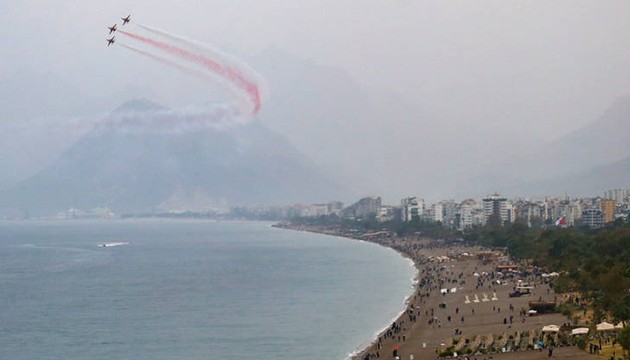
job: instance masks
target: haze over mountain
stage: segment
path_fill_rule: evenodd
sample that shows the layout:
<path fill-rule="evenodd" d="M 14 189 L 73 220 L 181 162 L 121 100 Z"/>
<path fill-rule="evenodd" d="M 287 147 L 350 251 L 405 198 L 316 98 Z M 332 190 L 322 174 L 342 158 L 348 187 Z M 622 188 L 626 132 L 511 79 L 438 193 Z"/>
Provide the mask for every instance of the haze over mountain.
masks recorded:
<path fill-rule="evenodd" d="M 458 191 L 461 194 L 473 194 L 479 196 L 496 191 L 506 195 L 516 196 L 557 195 L 590 195 L 599 194 L 606 189 L 618 187 L 627 188 L 630 184 L 630 95 L 617 100 L 597 119 L 585 126 L 542 146 L 519 149 L 522 155 L 509 158 L 486 167 L 476 176 L 460 183 Z"/>
<path fill-rule="evenodd" d="M 630 92 L 630 53 L 625 34 L 630 33 L 630 1 L 610 0 L 604 5 L 590 1 L 516 2 L 374 1 L 326 2 L 305 0 L 289 5 L 284 2 L 227 1 L 171 3 L 141 0 L 125 5 L 116 0 L 98 3 L 77 2 L 70 5 L 58 0 L 45 7 L 35 0 L 4 2 L 0 16 L 8 35 L 0 37 L 3 54 L 0 60 L 0 189 L 5 189 L 51 165 L 58 155 L 119 104 L 132 98 L 149 98 L 174 109 L 207 102 L 225 102 L 229 97 L 220 88 L 121 46 L 139 46 L 119 34 L 114 45 L 106 47 L 107 27 L 130 13 L 134 21 L 124 29 L 133 30 L 135 21 L 219 48 L 232 56 L 243 59 L 268 80 L 271 98 L 262 104 L 259 120 L 269 129 L 282 135 L 326 172 L 361 195 L 382 195 L 386 203 L 398 203 L 402 197 L 413 195 L 432 200 L 483 195 L 517 185 L 514 179 L 466 182 L 475 175 L 481 175 L 512 154 L 534 154 L 552 140 L 590 123 L 616 98 Z M 563 175 L 547 165 L 543 171 L 534 166 L 524 170 L 507 168 L 502 172 L 524 181 Z M 50 9 L 64 9 L 64 16 L 50 16 Z M 559 158 L 554 154 L 542 154 L 535 157 Z M 573 167 L 573 173 L 589 170 Z M 576 164 L 590 167 L 602 164 Z"/>
<path fill-rule="evenodd" d="M 491 143 L 478 146 L 484 130 L 474 123 L 455 125 L 452 121 L 426 113 L 397 94 L 383 89 L 367 89 L 345 71 L 339 68 L 319 64 L 276 48 L 270 48 L 250 60 L 266 77 L 271 89 L 271 97 L 263 106 L 259 117 L 264 126 L 285 137 L 333 179 L 358 195 L 384 195 L 388 201 L 397 202 L 400 198 L 412 195 L 439 197 L 452 197 L 455 183 L 459 176 L 478 167 L 481 159 L 485 162 L 499 161 L 505 154 L 497 149 L 505 149 L 522 142 L 510 133 L 502 133 Z M 34 174 L 43 167 L 52 164 L 60 153 L 80 136 L 88 131 L 102 115 L 86 116 L 83 109 L 80 117 L 38 117 L 14 122 L 14 127 L 0 136 L 4 136 L 0 146 L 17 156 L 0 159 L 0 188 L 6 188 Z M 24 147 L 24 137 L 30 143 L 37 140 L 37 147 Z M 341 200 L 352 200 L 352 194 L 346 194 Z M 316 201 L 326 201 L 330 198 L 323 198 Z"/>
<path fill-rule="evenodd" d="M 284 138 L 268 129 L 259 121 L 239 121 L 228 107 L 215 106 L 171 111 L 144 99 L 125 103 L 110 115 L 97 123 L 94 129 L 83 136 L 48 167 L 1 194 L 0 199 L 4 208 L 26 209 L 33 213 L 67 209 L 72 207 L 84 209 L 107 207 L 117 212 L 220 209 L 232 205 L 282 204 L 304 201 L 311 202 L 339 198 L 343 193 L 341 188 L 325 176 Z"/>
<path fill-rule="evenodd" d="M 334 67 L 321 65 L 272 47 L 253 60 L 266 76 L 273 91 L 272 96 L 261 112 L 261 116 L 270 127 L 288 137 L 319 164 L 341 178 L 344 183 L 364 195 L 385 195 L 388 201 L 396 203 L 403 197 L 415 195 L 437 199 L 453 196 L 456 182 L 460 176 L 476 169 L 482 164 L 501 160 L 511 149 L 537 140 L 528 139 L 526 143 L 514 133 L 496 130 L 497 136 L 492 142 L 480 143 L 486 134 L 484 129 L 474 122 L 455 124 L 453 120 L 426 112 L 416 104 L 407 103 L 399 94 L 382 89 L 366 89 L 346 71 Z"/>

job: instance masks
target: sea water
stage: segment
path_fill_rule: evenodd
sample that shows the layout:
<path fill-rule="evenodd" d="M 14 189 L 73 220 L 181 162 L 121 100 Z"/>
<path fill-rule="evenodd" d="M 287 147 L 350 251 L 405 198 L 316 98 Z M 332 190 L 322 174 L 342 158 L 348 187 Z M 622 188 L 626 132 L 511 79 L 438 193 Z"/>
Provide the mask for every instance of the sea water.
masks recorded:
<path fill-rule="evenodd" d="M 403 308 L 405 297 L 409 295 L 415 270 L 408 260 L 391 250 L 369 243 L 329 236 L 271 228 L 270 223 L 193 221 L 120 220 L 116 221 L 81 221 L 0 223 L 0 359 L 344 359 L 353 351 L 369 343 L 379 330 L 387 326 Z"/>

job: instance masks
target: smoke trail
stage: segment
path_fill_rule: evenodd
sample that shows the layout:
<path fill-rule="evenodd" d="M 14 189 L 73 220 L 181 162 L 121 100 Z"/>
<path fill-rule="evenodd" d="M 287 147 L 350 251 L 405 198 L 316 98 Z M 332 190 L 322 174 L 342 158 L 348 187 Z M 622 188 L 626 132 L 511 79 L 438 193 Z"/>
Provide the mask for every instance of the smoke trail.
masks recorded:
<path fill-rule="evenodd" d="M 155 60 L 180 71 L 198 78 L 202 78 L 203 79 L 219 85 L 224 90 L 230 93 L 232 96 L 237 98 L 241 103 L 246 102 L 250 99 L 244 97 L 238 92 L 233 89 L 233 87 L 224 80 L 217 76 L 213 76 L 212 74 L 193 69 L 161 56 L 149 52 L 139 48 L 122 43 L 118 43 L 122 47 L 137 53 Z"/>
<path fill-rule="evenodd" d="M 167 65 L 175 68 L 181 71 L 196 77 L 208 78 L 208 74 L 188 68 L 182 65 L 163 57 L 153 54 L 149 52 L 123 43 L 119 43 L 119 46 L 135 52 L 163 63 Z"/>
<path fill-rule="evenodd" d="M 241 74 L 251 82 L 256 84 L 263 100 L 268 98 L 268 91 L 265 79 L 245 62 L 218 49 L 209 44 L 186 38 L 180 35 L 173 34 L 157 28 L 136 22 L 134 25 L 152 33 L 177 42 L 182 46 L 197 52 L 201 51 L 217 62 L 221 63 L 224 67 L 232 69 Z"/>
<path fill-rule="evenodd" d="M 260 110 L 261 102 L 260 94 L 256 85 L 250 82 L 237 72 L 230 68 L 226 68 L 219 63 L 202 55 L 193 53 L 179 47 L 122 30 L 118 30 L 118 32 L 133 39 L 143 42 L 156 48 L 165 51 L 174 56 L 181 58 L 190 62 L 198 64 L 219 75 L 228 79 L 238 87 L 242 89 L 248 93 L 254 106 L 254 114 Z"/>

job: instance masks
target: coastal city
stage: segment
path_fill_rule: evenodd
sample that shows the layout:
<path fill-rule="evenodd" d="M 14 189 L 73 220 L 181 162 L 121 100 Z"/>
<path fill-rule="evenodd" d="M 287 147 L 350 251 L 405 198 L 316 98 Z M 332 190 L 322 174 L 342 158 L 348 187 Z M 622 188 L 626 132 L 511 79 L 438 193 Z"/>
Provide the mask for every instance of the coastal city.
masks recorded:
<path fill-rule="evenodd" d="M 626 325 L 630 317 L 630 289 L 622 268 L 627 262 L 624 247 L 627 242 L 629 189 L 606 190 L 601 198 L 547 198 L 539 200 L 510 199 L 494 194 L 477 201 L 469 199 L 462 202 L 446 201 L 430 204 L 417 197 L 403 198 L 399 206 L 382 205 L 380 197 L 366 197 L 346 207 L 339 203 L 322 204 L 286 209 L 295 213 L 290 220 L 274 225 L 280 228 L 338 236 L 374 243 L 393 249 L 413 261 L 418 273 L 412 295 L 407 299 L 405 311 L 394 321 L 366 348 L 352 355 L 355 360 L 432 358 L 481 359 L 534 359 L 539 357 L 577 359 L 601 358 L 615 360 L 627 359 L 630 342 Z"/>
<path fill-rule="evenodd" d="M 5 32 L 0 38 L 0 281 L 0 360 L 99 359 L 411 360 L 630 360 L 630 41 L 630 0 L 476 1 L 263 0 L 175 1 L 47 1 L 2 1 L 0 16 Z"/>
<path fill-rule="evenodd" d="M 630 214 L 630 188 L 605 190 L 601 196 L 589 197 L 575 197 L 509 198 L 496 194 L 489 195 L 481 199 L 467 199 L 462 201 L 442 200 L 431 204 L 418 196 L 405 197 L 398 205 L 384 204 L 380 196 L 370 196 L 364 197 L 349 205 L 339 201 L 311 204 L 301 204 L 282 206 L 265 206 L 233 207 L 228 210 L 212 210 L 196 212 L 174 210 L 162 213 L 148 214 L 117 214 L 105 206 L 92 209 L 71 208 L 55 215 L 54 219 L 70 219 L 93 218 L 110 219 L 120 217 L 205 217 L 223 219 L 267 220 L 276 221 L 297 218 L 309 218 L 335 216 L 344 219 L 373 219 L 379 222 L 406 222 L 415 221 L 436 222 L 449 229 L 462 230 L 483 226 L 494 220 L 501 224 L 508 224 L 519 220 L 531 227 L 552 226 L 582 226 L 594 229 L 600 228 L 618 219 L 627 219 Z"/>
<path fill-rule="evenodd" d="M 429 204 L 419 197 L 409 197 L 401 200 L 400 205 L 396 206 L 382 204 L 380 197 L 365 197 L 347 207 L 337 202 L 304 206 L 294 206 L 286 209 L 286 216 L 311 217 L 335 215 L 345 218 L 355 219 L 373 216 L 380 222 L 393 221 L 410 221 L 414 219 L 439 222 L 446 227 L 460 230 L 487 224 L 493 214 L 497 214 L 502 224 L 514 222 L 518 218 L 523 219 L 529 226 L 549 224 L 572 226 L 582 225 L 591 228 L 599 228 L 619 218 L 627 218 L 630 211 L 630 189 L 615 189 L 606 191 L 602 197 L 582 198 L 567 198 L 549 197 L 541 199 L 511 199 L 495 194 L 485 197 L 480 201 L 469 199 L 459 202 L 450 199 Z"/>
<path fill-rule="evenodd" d="M 401 200 L 399 205 L 384 205 L 380 196 L 365 197 L 347 206 L 340 202 L 276 207 L 232 208 L 230 214 L 251 218 L 280 220 L 301 217 L 337 216 L 346 219 L 363 219 L 372 218 L 379 222 L 407 222 L 415 220 L 441 223 L 446 228 L 461 230 L 483 226 L 496 217 L 500 224 L 514 223 L 518 218 L 531 226 L 555 225 L 560 226 L 584 226 L 594 229 L 599 228 L 618 219 L 627 219 L 630 213 L 630 188 L 606 190 L 602 196 L 574 198 L 564 197 L 548 197 L 537 199 L 514 198 L 510 199 L 497 194 L 492 194 L 480 200 L 469 199 L 459 202 L 452 200 L 443 200 L 430 204 L 420 197 L 408 197 Z"/>

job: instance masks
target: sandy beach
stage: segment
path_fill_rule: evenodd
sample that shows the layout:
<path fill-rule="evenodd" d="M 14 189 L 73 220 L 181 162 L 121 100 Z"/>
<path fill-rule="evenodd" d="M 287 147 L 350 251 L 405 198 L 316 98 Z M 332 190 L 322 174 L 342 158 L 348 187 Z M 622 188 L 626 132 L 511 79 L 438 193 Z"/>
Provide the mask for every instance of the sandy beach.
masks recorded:
<path fill-rule="evenodd" d="M 454 349 L 478 348 L 480 344 L 493 344 L 485 354 L 469 354 L 470 359 L 531 359 L 550 358 L 595 359 L 596 356 L 580 350 L 576 346 L 553 347 L 551 357 L 547 348 L 541 350 L 524 350 L 524 344 L 533 344 L 534 332 L 549 324 L 562 325 L 570 321 L 560 313 L 528 315 L 529 301 L 553 301 L 559 300 L 554 292 L 539 276 L 519 277 L 500 277 L 496 270 L 498 263 L 496 256 L 493 260 L 479 259 L 480 248 L 465 246 L 457 242 L 438 241 L 419 237 L 374 237 L 368 240 L 394 249 L 413 260 L 418 270 L 418 283 L 408 303 L 407 310 L 394 322 L 368 347 L 356 355 L 355 359 L 405 359 L 436 359 L 455 342 Z M 518 279 L 532 286 L 531 295 L 516 297 L 509 296 L 517 284 Z M 312 227 L 291 227 L 292 229 L 338 235 L 329 230 Z"/>

